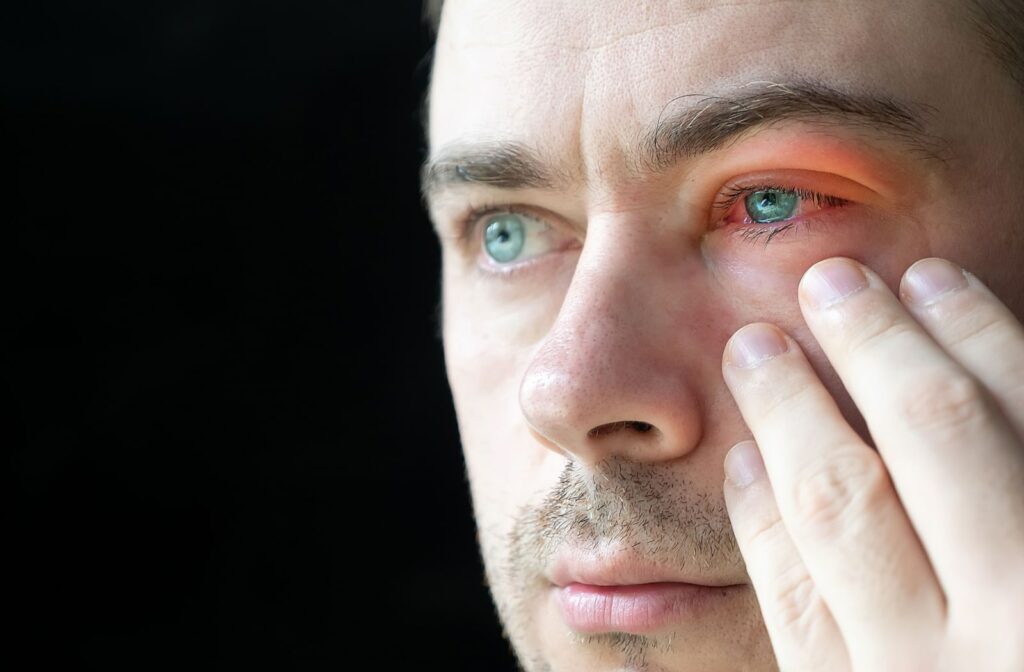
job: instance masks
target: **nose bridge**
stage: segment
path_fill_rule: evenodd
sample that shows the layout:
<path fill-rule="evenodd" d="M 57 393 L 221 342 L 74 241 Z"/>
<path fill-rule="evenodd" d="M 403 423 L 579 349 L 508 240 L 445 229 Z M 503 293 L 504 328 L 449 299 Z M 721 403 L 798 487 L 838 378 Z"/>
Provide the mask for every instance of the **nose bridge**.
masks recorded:
<path fill-rule="evenodd" d="M 616 375 L 621 383 L 628 383 L 630 366 L 610 366 L 644 352 L 645 335 L 656 330 L 656 290 L 646 276 L 654 269 L 636 262 L 645 260 L 651 263 L 650 254 L 645 254 L 635 235 L 603 235 L 592 228 L 557 319 L 544 346 L 544 352 L 538 353 L 537 366 L 548 366 L 561 375 L 570 376 L 582 382 L 588 377 Z"/>
<path fill-rule="evenodd" d="M 695 281 L 699 276 L 699 254 L 678 230 L 676 235 L 629 218 L 615 215 L 590 220 L 587 237 L 559 314 L 526 370 L 520 389 L 520 407 L 531 429 L 545 445 L 584 461 L 595 462 L 615 454 L 638 460 L 665 460 L 685 454 L 694 447 L 702 431 L 691 369 L 680 355 L 685 334 L 679 332 L 679 302 L 694 299 Z"/>

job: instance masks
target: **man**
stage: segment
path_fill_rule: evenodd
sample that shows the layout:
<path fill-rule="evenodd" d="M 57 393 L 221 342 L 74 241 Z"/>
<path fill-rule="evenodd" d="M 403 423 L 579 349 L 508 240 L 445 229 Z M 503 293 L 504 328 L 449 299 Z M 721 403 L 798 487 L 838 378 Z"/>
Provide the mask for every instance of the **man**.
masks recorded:
<path fill-rule="evenodd" d="M 1024 12 L 1013 2 L 950 0 L 785 1 L 448 0 L 440 22 L 429 102 L 429 153 L 423 187 L 443 251 L 443 341 L 487 576 L 505 632 L 523 668 L 529 672 L 599 670 L 1024 670 L 1024 329 L 1024 268 Z"/>

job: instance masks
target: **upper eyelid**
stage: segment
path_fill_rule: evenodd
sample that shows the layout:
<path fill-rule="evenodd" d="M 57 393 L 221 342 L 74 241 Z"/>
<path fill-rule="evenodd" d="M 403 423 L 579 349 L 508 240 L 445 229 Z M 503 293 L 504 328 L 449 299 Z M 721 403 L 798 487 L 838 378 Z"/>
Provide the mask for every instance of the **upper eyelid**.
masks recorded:
<path fill-rule="evenodd" d="M 552 218 L 537 212 L 528 206 L 506 203 L 489 203 L 473 207 L 469 207 L 465 213 L 455 219 L 456 233 L 454 237 L 459 243 L 468 246 L 476 243 L 480 237 L 482 220 L 490 216 L 503 213 L 513 213 L 541 223 L 545 226 L 545 230 L 553 230 Z"/>
<path fill-rule="evenodd" d="M 795 192 L 800 198 L 805 200 L 810 199 L 818 205 L 818 201 L 836 201 L 831 205 L 844 205 L 851 202 L 850 199 L 834 195 L 824 190 L 790 186 L 774 183 L 743 186 L 732 184 L 725 185 L 722 189 L 732 192 L 724 199 L 718 198 L 711 206 L 716 209 L 729 209 L 742 198 L 754 192 L 771 190 Z"/>
<path fill-rule="evenodd" d="M 760 188 L 774 188 L 785 190 L 801 191 L 807 194 L 830 198 L 848 203 L 869 204 L 887 200 L 884 196 L 859 180 L 842 174 L 816 170 L 788 169 L 779 168 L 759 171 L 737 175 L 722 181 L 712 194 L 707 195 L 714 203 L 721 202 L 728 192 L 744 194 Z"/>

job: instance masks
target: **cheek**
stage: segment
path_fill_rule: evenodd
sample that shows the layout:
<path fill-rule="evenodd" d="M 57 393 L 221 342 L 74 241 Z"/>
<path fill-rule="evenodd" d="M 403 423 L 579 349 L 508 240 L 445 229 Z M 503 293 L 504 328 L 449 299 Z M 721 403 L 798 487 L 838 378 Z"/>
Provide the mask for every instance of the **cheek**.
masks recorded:
<path fill-rule="evenodd" d="M 476 515 L 480 528 L 496 534 L 508 526 L 516 507 L 530 499 L 538 488 L 557 480 L 559 470 L 556 455 L 542 446 L 531 436 L 523 419 L 518 400 L 518 391 L 531 349 L 517 340 L 520 335 L 537 329 L 523 313 L 486 310 L 480 304 L 471 286 L 446 292 L 444 336 L 445 361 Z"/>
<path fill-rule="evenodd" d="M 825 353 L 804 321 L 797 297 L 797 290 L 804 273 L 818 261 L 839 256 L 852 258 L 866 265 L 879 275 L 894 294 L 898 293 L 899 282 L 906 269 L 916 261 L 934 254 L 924 229 L 914 221 L 893 219 L 882 222 L 848 224 L 843 229 L 832 227 L 827 233 L 817 233 L 799 240 L 795 238 L 780 245 L 751 246 L 734 239 L 725 243 L 717 241 L 705 255 L 712 261 L 711 267 L 732 302 L 732 311 L 737 319 L 733 331 L 750 322 L 770 322 L 781 328 L 796 341 L 849 423 L 865 440 L 870 441 L 865 422 L 849 396 Z"/>
<path fill-rule="evenodd" d="M 1024 209 L 1024 193 L 1015 188 L 1006 189 L 1001 185 L 992 184 L 990 190 L 968 192 L 958 197 L 961 203 L 987 203 L 989 208 L 979 213 L 965 209 L 961 213 L 945 203 L 930 213 L 936 222 L 949 222 L 943 226 L 937 226 L 931 235 L 933 255 L 951 260 L 977 276 L 1022 320 L 1024 320 L 1024 284 L 1021 280 L 1021 260 L 1024 256 L 1024 219 L 1020 218 Z"/>

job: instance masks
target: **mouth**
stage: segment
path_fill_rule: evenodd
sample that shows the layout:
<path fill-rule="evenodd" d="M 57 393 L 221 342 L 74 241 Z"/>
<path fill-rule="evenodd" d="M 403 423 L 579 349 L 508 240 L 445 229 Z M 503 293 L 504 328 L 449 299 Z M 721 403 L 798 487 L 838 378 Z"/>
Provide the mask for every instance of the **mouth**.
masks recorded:
<path fill-rule="evenodd" d="M 623 632 L 638 634 L 649 633 L 682 622 L 696 620 L 733 599 L 747 588 L 747 584 L 723 577 L 686 575 L 652 563 L 629 551 L 603 553 L 599 556 L 569 549 L 557 556 L 548 573 L 551 594 L 567 626 L 580 633 Z"/>
<path fill-rule="evenodd" d="M 697 620 L 704 614 L 727 601 L 744 588 L 742 584 L 718 587 L 676 582 L 643 583 L 610 586 L 573 583 L 566 586 L 552 586 L 557 604 L 568 628 L 583 633 L 620 632 L 639 634 L 650 633 L 680 622 Z"/>

